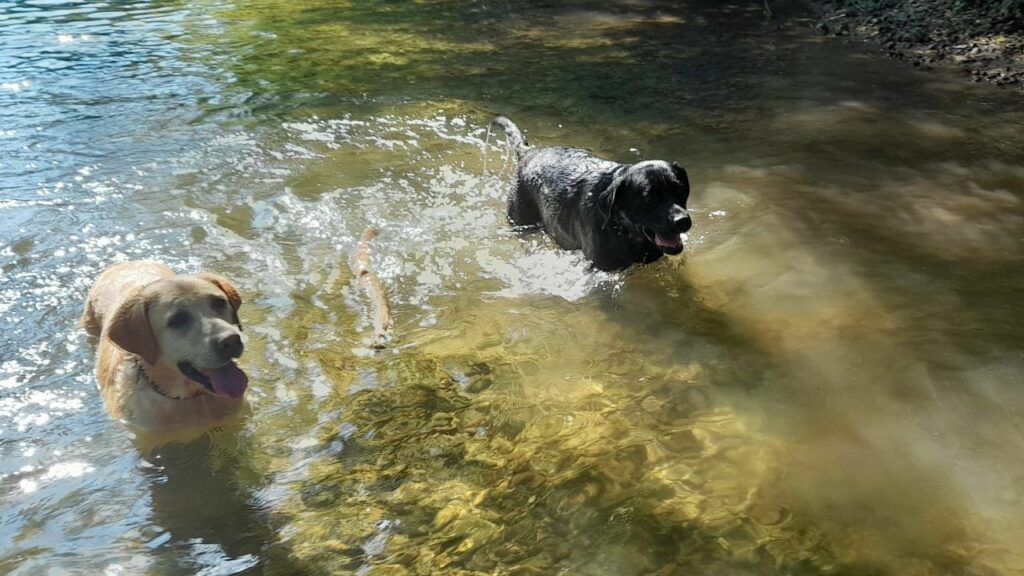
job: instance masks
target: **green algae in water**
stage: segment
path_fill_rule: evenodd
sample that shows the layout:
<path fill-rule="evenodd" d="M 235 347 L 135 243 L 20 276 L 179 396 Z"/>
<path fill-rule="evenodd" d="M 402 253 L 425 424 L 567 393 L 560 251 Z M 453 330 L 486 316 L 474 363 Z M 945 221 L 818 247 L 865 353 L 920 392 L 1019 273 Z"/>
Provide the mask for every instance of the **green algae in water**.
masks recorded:
<path fill-rule="evenodd" d="M 294 559 L 318 571 L 345 572 L 371 567 L 371 573 L 543 574 L 567 568 L 577 573 L 644 573 L 690 569 L 713 564 L 785 567 L 804 562 L 812 551 L 818 559 L 829 555 L 823 541 L 806 539 L 809 527 L 799 526 L 783 508 L 768 499 L 777 445 L 745 428 L 737 414 L 715 401 L 708 372 L 697 363 L 678 365 L 658 359 L 627 372 L 643 375 L 641 384 L 612 383 L 622 378 L 580 357 L 537 354 L 502 341 L 502 334 L 515 328 L 515 318 L 503 317 L 501 305 L 490 305 L 468 315 L 483 321 L 463 326 L 462 334 L 380 361 L 320 354 L 317 360 L 336 388 L 319 410 L 336 416 L 317 427 L 317 455 L 276 512 L 288 519 L 283 531 Z M 603 335 L 592 347 L 608 346 L 627 357 L 614 325 L 588 314 L 577 314 L 570 335 Z M 794 551 L 785 544 L 802 538 Z"/>

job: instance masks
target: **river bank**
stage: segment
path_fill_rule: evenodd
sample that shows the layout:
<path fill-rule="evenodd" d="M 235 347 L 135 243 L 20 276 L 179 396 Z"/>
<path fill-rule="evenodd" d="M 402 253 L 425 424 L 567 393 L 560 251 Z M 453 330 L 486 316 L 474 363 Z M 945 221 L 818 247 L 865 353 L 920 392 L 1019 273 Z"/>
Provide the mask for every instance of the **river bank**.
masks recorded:
<path fill-rule="evenodd" d="M 962 71 L 971 81 L 1005 85 L 1024 91 L 1024 2 L 1017 0 L 984 2 L 929 0 L 826 0 L 812 3 L 818 14 L 814 26 L 819 33 L 867 42 L 879 48 L 892 58 L 906 61 L 917 67 L 927 69 L 944 67 Z"/>

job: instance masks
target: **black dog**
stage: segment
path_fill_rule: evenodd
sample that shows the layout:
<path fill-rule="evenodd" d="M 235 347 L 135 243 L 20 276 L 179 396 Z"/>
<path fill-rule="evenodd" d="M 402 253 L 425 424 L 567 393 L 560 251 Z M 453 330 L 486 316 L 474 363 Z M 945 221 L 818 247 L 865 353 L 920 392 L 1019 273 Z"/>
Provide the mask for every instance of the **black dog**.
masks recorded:
<path fill-rule="evenodd" d="M 518 158 L 517 181 L 508 201 L 508 218 L 515 225 L 541 224 L 563 249 L 581 249 L 596 268 L 604 270 L 622 269 L 636 263 L 653 262 L 665 254 L 676 255 L 683 251 L 681 235 L 691 228 L 692 222 L 686 208 L 689 192 L 689 182 L 685 170 L 676 164 L 656 160 L 630 164 L 620 164 L 598 158 L 583 149 L 562 147 L 531 147 L 513 122 L 505 117 L 498 117 L 493 121 L 502 127 Z"/>

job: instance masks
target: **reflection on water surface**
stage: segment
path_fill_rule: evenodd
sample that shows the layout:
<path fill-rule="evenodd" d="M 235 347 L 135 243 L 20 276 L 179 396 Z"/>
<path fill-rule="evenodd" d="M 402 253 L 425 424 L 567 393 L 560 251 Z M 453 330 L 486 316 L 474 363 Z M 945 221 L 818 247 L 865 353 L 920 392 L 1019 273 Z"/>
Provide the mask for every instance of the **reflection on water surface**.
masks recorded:
<path fill-rule="evenodd" d="M 1021 481 L 1024 477 L 1022 311 L 1024 109 L 1014 95 L 938 75 L 922 75 L 807 34 L 798 17 L 765 22 L 760 4 L 682 3 L 287 3 L 267 1 L 249 4 L 20 2 L 0 7 L 0 327 L 0 516 L 0 569 L 7 573 L 294 574 L 1017 574 L 1024 571 Z M 106 263 L 156 257 L 181 270 L 217 269 L 244 290 L 252 407 L 242 423 L 183 445 L 143 446 L 103 413 L 91 372 L 93 348 L 74 327 L 87 286 Z M 502 213 L 513 160 L 485 126 L 495 112 L 510 114 L 537 144 L 579 144 L 616 159 L 661 158 L 682 161 L 692 176 L 695 225 L 686 255 L 620 274 L 596 273 L 541 234 L 509 230 Z M 380 227 L 372 258 L 393 299 L 397 347 L 374 357 L 359 352 L 370 327 L 348 266 L 355 240 L 368 224 Z"/>

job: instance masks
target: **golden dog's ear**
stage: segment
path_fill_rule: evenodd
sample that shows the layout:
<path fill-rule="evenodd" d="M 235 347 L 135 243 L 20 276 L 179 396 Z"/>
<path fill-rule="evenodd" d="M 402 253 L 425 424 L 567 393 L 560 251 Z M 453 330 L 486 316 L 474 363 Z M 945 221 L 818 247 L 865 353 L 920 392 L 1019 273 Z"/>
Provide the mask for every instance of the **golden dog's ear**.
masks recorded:
<path fill-rule="evenodd" d="M 204 272 L 197 275 L 198 278 L 205 280 L 215 285 L 224 293 L 232 307 L 236 312 L 243 302 L 237 289 L 233 283 L 225 277 L 218 275 Z"/>
<path fill-rule="evenodd" d="M 241 328 L 241 326 L 238 315 L 238 310 L 242 303 L 242 299 L 237 289 L 233 283 L 225 277 L 211 273 L 204 272 L 197 275 L 197 277 L 213 284 L 219 288 L 226 296 L 234 312 L 235 323 Z"/>
<path fill-rule="evenodd" d="M 160 351 L 152 331 L 148 318 L 147 299 L 138 294 L 127 299 L 118 309 L 113 316 L 107 329 L 107 335 L 116 344 L 123 349 L 131 353 L 140 355 L 149 364 L 154 364 L 159 357 Z"/>

